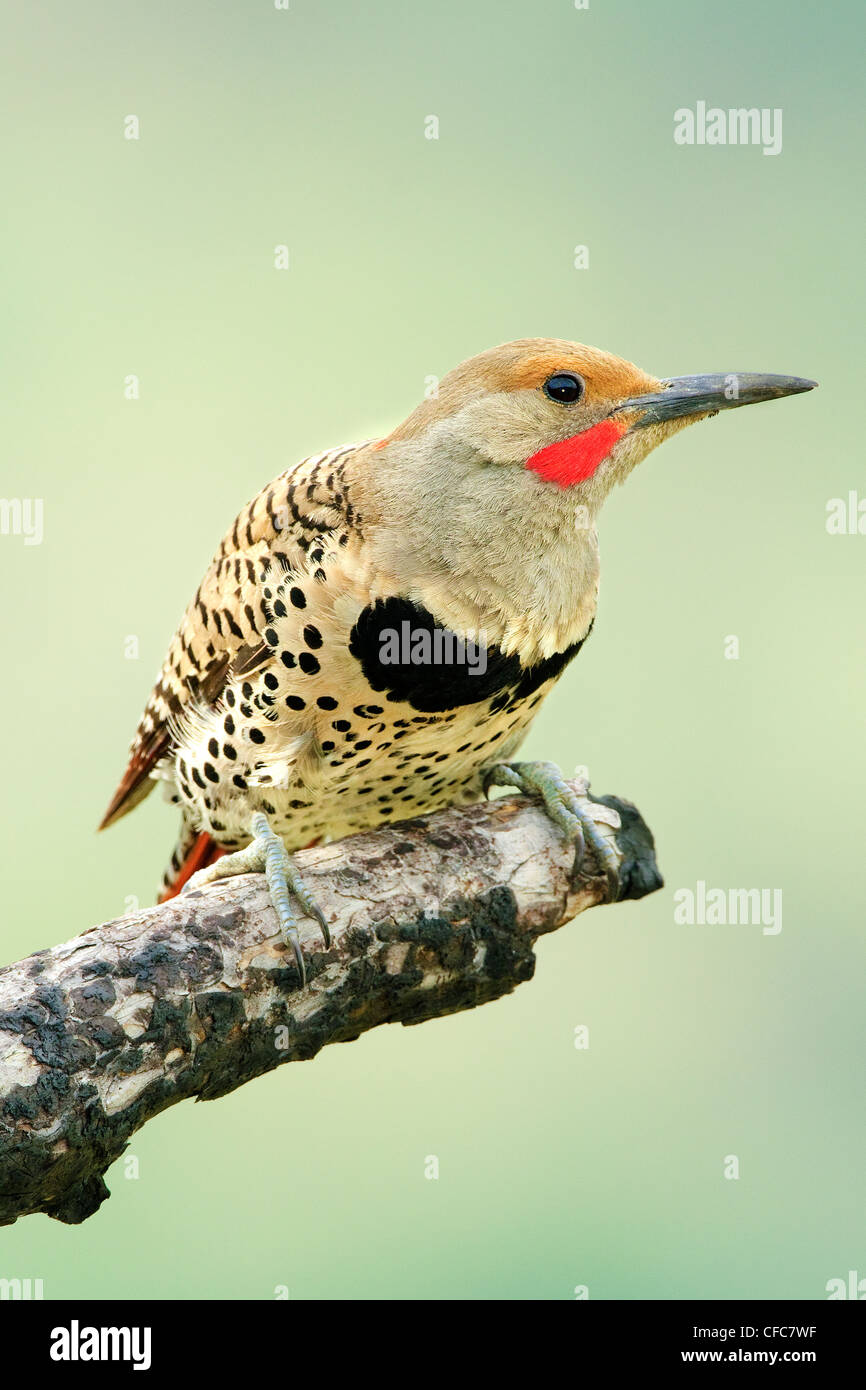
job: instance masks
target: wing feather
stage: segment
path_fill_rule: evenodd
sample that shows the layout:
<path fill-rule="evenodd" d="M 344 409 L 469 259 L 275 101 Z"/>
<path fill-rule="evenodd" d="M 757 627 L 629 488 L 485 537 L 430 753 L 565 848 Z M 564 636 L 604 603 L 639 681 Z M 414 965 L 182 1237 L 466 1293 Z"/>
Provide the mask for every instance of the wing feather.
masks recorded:
<path fill-rule="evenodd" d="M 271 658 L 271 649 L 261 636 L 267 620 L 262 593 L 274 569 L 279 580 L 302 563 L 315 536 L 342 530 L 352 523 L 346 460 L 366 445 L 358 444 L 337 448 L 301 462 L 269 484 L 243 509 L 228 530 L 178 628 L 130 746 L 126 769 L 99 826 L 101 830 L 127 814 L 146 797 L 159 777 L 159 766 L 170 758 L 175 746 L 173 729 L 191 705 L 215 705 L 232 677 L 261 669 Z"/>

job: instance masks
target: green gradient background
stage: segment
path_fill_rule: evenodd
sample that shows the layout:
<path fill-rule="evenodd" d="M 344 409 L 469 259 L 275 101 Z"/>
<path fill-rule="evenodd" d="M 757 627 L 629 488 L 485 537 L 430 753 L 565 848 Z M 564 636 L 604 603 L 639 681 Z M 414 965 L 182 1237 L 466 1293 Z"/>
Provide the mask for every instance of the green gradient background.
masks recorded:
<path fill-rule="evenodd" d="M 425 378 L 498 341 L 536 333 L 594 342 L 662 375 L 707 370 L 767 370 L 816 376 L 820 392 L 705 423 L 669 442 L 609 502 L 602 520 L 603 589 L 597 630 L 534 726 L 527 753 L 591 767 L 594 788 L 635 799 L 655 831 L 667 888 L 644 902 L 590 913 L 539 945 L 536 979 L 503 1002 L 415 1029 L 386 1028 L 267 1077 L 212 1105 L 176 1107 L 134 1138 L 140 1180 L 109 1171 L 112 1199 L 80 1229 L 32 1217 L 0 1232 L 0 1275 L 43 1277 L 46 1295 L 270 1298 L 281 1283 L 297 1298 L 570 1298 L 579 1283 L 595 1298 L 824 1297 L 827 1279 L 866 1269 L 863 1210 L 863 538 L 827 535 L 825 501 L 864 484 L 861 447 L 862 226 L 858 7 L 595 0 L 587 13 L 559 3 L 333 3 L 170 3 L 9 6 L 4 99 L 3 495 L 45 498 L 44 545 L 1 537 L 3 960 L 12 960 L 123 911 L 128 894 L 149 902 L 173 839 L 175 817 L 158 796 L 104 837 L 93 834 L 171 631 L 225 525 L 262 483 L 308 452 L 389 429 L 420 399 Z M 675 147 L 672 112 L 696 102 L 784 108 L 784 149 Z M 675 926 L 672 891 L 696 883 L 783 888 L 784 928 Z M 290 272 L 272 269 L 275 244 L 291 247 Z M 141 400 L 123 400 L 125 374 L 140 375 Z M 574 244 L 590 246 L 590 270 L 572 269 Z M 121 138 L 127 113 L 141 119 L 139 143 Z M 573 1049 L 575 1025 L 590 1026 L 590 1051 Z M 723 659 L 725 635 L 739 635 L 741 660 Z M 441 1180 L 424 1180 L 426 1154 L 439 1155 Z M 723 1179 L 726 1154 L 739 1155 L 740 1180 Z M 140 661 L 123 659 L 127 634 L 140 638 Z M 438 143 L 422 136 L 430 113 L 442 122 Z"/>

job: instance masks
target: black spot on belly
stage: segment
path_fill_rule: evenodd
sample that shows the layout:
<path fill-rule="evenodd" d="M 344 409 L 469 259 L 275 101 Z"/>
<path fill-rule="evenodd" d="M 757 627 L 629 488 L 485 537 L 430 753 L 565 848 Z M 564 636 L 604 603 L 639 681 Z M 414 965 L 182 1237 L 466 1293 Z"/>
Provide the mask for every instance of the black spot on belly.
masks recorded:
<path fill-rule="evenodd" d="M 516 654 L 505 655 L 497 646 L 475 651 L 470 645 L 459 660 L 460 644 L 454 634 L 437 623 L 429 611 L 403 598 L 380 600 L 363 610 L 351 632 L 349 647 L 373 690 L 387 692 L 388 700 L 406 702 L 418 711 L 434 713 L 478 703 L 507 692 L 510 700 L 523 701 L 545 683 L 558 676 L 584 644 L 585 638 L 531 667 L 523 666 Z"/>

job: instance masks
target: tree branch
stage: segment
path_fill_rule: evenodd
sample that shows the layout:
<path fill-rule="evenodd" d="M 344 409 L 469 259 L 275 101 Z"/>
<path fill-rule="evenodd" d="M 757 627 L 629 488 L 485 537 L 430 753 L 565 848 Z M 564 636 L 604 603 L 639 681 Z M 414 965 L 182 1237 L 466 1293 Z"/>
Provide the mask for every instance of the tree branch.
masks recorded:
<path fill-rule="evenodd" d="M 0 1225 L 37 1210 L 68 1223 L 82 1222 L 110 1195 L 102 1176 L 146 1120 L 186 1097 L 214 1099 L 285 1062 L 312 1058 L 326 1043 L 350 1041 L 383 1022 L 417 1023 L 500 998 L 534 975 L 534 940 L 607 898 L 608 887 L 592 859 L 575 861 L 574 852 L 538 805 L 523 797 L 511 796 L 364 833 L 297 855 L 304 878 L 331 925 L 332 948 L 326 952 L 315 922 L 304 918 L 301 931 L 309 984 L 304 989 L 275 929 L 275 916 L 261 875 L 230 879 L 91 929 L 73 940 L 0 970 Z M 651 834 L 635 808 L 614 798 L 589 798 L 619 813 L 621 826 L 600 828 L 614 843 L 620 863 L 620 899 L 641 897 L 661 886 Z"/>

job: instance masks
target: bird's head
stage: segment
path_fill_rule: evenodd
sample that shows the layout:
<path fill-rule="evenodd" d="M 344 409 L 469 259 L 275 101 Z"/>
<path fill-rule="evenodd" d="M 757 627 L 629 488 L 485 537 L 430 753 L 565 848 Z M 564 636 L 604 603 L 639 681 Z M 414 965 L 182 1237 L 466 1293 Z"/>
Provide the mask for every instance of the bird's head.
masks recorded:
<path fill-rule="evenodd" d="M 535 492 L 540 501 L 549 490 L 568 490 L 572 498 L 595 511 L 607 492 L 656 446 L 685 425 L 723 410 L 809 390 L 817 383 L 796 377 L 748 373 L 733 373 L 657 379 L 627 361 L 592 347 L 553 339 L 528 339 L 502 344 L 461 364 L 442 379 L 434 396 L 424 401 L 385 442 L 425 441 L 435 454 L 442 448 L 480 469 L 503 468 L 523 470 L 527 496 Z"/>
<path fill-rule="evenodd" d="M 659 443 L 686 425 L 720 411 L 809 390 L 815 382 L 794 377 L 740 372 L 658 379 L 629 362 L 592 347 L 555 339 L 527 339 L 496 346 L 454 368 L 396 430 L 370 449 L 367 476 L 370 519 L 383 521 L 382 564 L 387 556 L 397 582 L 420 597 L 434 593 L 453 626 L 470 623 L 465 614 L 479 613 L 502 633 L 506 647 L 545 654 L 590 620 L 599 573 L 595 519 L 606 495 Z"/>

